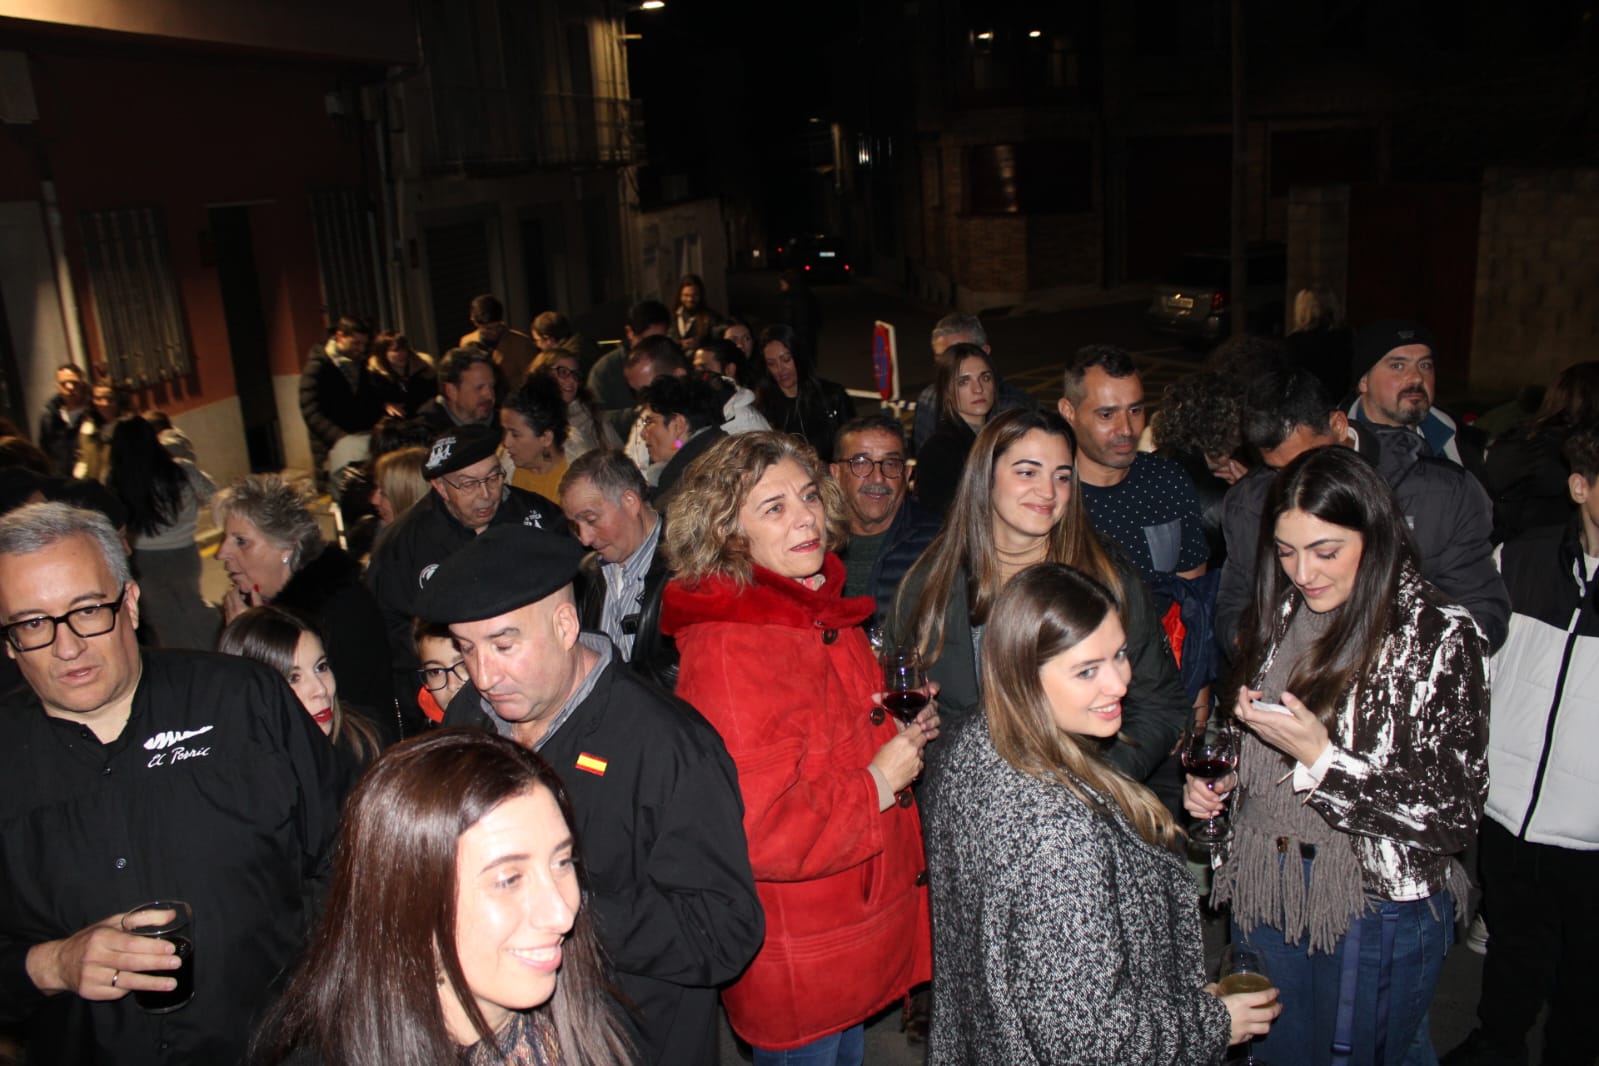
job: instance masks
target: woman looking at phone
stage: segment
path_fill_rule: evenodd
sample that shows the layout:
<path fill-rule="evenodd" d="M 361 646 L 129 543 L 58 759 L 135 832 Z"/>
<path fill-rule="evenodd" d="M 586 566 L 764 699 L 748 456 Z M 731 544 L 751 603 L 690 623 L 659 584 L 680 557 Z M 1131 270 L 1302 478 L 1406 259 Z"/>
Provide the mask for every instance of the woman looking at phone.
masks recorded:
<path fill-rule="evenodd" d="M 1237 776 L 1209 782 L 1188 777 L 1185 806 L 1199 818 L 1218 814 L 1235 782 L 1245 799 L 1233 816 L 1233 840 L 1216 851 L 1213 902 L 1231 901 L 1234 940 L 1261 951 L 1282 994 L 1284 1018 L 1256 1048 L 1264 1061 L 1315 1065 L 1333 1062 L 1333 1042 L 1352 1045 L 1352 1062 L 1434 1063 L 1426 1016 L 1467 879 L 1457 857 L 1475 834 L 1486 792 L 1487 646 L 1470 615 L 1420 578 L 1404 518 L 1381 476 L 1352 449 L 1320 447 L 1284 467 L 1269 492 L 1262 529 L 1276 548 L 1258 553 L 1254 600 L 1241 628 L 1239 663 L 1247 684 L 1238 690 L 1234 714 L 1246 728 Z"/>

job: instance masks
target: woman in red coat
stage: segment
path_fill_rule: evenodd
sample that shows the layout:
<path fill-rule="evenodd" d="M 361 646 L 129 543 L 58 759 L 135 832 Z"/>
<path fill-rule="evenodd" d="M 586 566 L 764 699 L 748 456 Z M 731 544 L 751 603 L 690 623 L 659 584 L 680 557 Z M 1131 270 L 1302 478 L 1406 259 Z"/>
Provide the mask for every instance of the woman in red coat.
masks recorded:
<path fill-rule="evenodd" d="M 871 598 L 843 598 L 844 566 L 828 551 L 846 536 L 842 498 L 810 447 L 797 437 L 753 431 L 717 443 L 687 470 L 667 516 L 667 545 L 675 575 L 664 596 L 661 628 L 675 638 L 682 662 L 676 693 L 699 709 L 721 734 L 738 768 L 751 861 L 767 921 L 766 943 L 744 975 L 723 993 L 732 1026 L 754 1049 L 756 1066 L 792 1061 L 847 1066 L 863 1059 L 863 1022 L 930 976 L 929 911 L 919 817 L 908 787 L 922 767 L 922 747 L 938 733 L 933 707 L 903 730 L 877 704 L 881 675 L 860 623 L 874 610 Z"/>

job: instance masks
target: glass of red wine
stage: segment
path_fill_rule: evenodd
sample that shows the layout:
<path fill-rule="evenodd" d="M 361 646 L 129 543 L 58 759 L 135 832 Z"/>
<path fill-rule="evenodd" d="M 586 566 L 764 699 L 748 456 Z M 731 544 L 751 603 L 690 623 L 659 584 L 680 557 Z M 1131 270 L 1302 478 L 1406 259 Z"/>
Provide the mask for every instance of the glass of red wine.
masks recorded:
<path fill-rule="evenodd" d="M 1187 774 L 1206 780 L 1216 780 L 1233 772 L 1238 766 L 1239 748 L 1236 735 L 1230 731 L 1207 733 L 1201 731 L 1195 733 L 1183 749 L 1182 762 Z M 1219 814 L 1193 826 L 1189 833 L 1190 841 L 1205 845 L 1221 844 L 1231 838 L 1232 830 L 1224 814 Z"/>
<path fill-rule="evenodd" d="M 884 683 L 883 706 L 905 725 L 910 725 L 930 702 L 930 696 L 925 667 L 918 648 L 900 646 L 886 649 L 881 657 Z"/>

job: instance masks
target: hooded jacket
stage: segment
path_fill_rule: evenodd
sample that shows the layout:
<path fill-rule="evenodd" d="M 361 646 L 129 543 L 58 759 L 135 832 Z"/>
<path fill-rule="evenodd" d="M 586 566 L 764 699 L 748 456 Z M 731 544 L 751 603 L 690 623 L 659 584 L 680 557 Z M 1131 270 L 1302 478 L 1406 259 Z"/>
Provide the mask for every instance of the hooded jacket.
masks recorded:
<path fill-rule="evenodd" d="M 757 1048 L 793 1049 L 864 1021 L 931 976 L 928 898 L 917 805 L 878 809 L 877 786 L 868 766 L 878 749 L 897 734 L 894 720 L 874 711 L 871 696 L 882 687 L 878 668 L 860 623 L 873 609 L 869 597 L 843 598 L 844 568 L 835 556 L 826 556 L 822 588 L 815 590 L 756 567 L 752 587 L 713 577 L 689 587 L 675 580 L 666 589 L 661 628 L 677 640 L 681 660 L 677 694 L 695 706 L 720 733 L 737 766 L 753 872 L 767 922 L 766 942 L 743 976 L 723 993 L 734 1031 Z"/>

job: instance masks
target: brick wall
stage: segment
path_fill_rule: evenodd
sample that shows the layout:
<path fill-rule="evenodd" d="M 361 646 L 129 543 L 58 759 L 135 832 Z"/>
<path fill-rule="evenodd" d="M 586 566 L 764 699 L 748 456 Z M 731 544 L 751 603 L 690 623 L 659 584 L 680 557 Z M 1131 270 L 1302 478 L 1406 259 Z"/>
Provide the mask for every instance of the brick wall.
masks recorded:
<path fill-rule="evenodd" d="M 1484 176 L 1476 280 L 1475 321 L 1471 354 L 1471 383 L 1476 392 L 1508 392 L 1530 383 L 1547 384 L 1566 365 L 1595 358 L 1599 326 L 1599 177 L 1599 168 L 1538 171 L 1492 168 Z"/>

